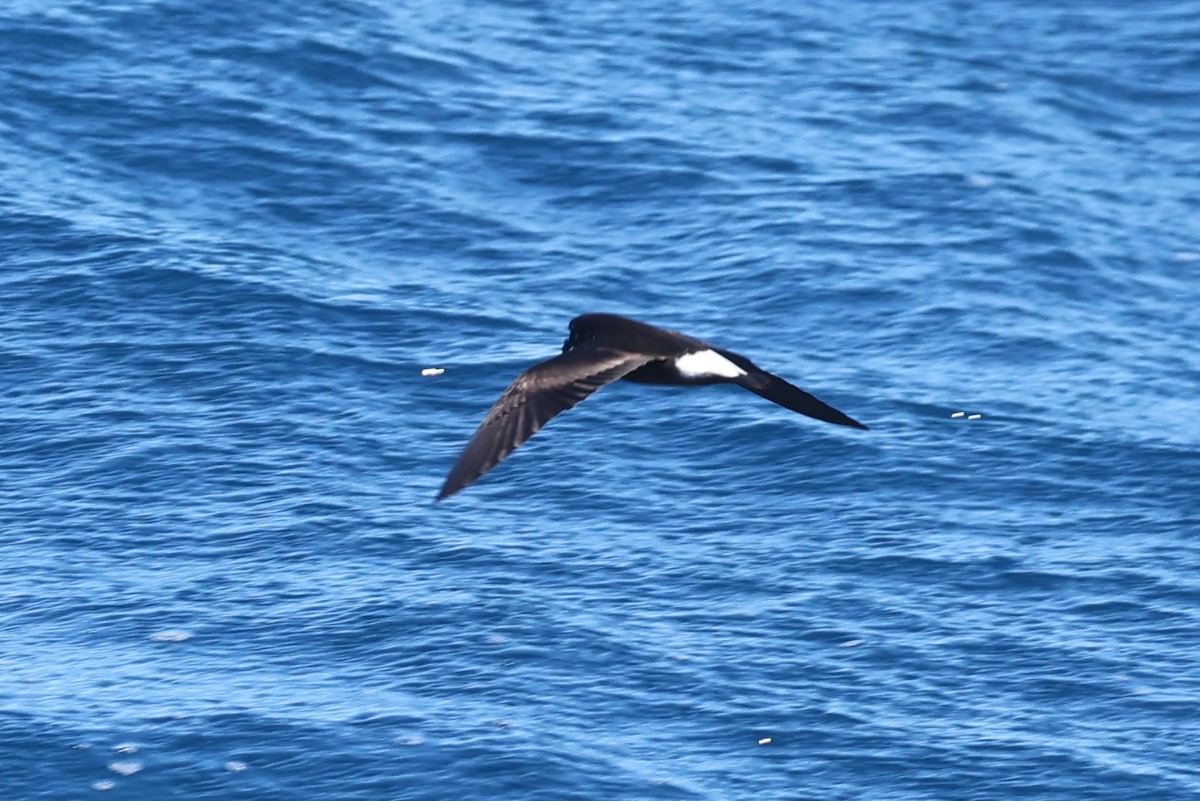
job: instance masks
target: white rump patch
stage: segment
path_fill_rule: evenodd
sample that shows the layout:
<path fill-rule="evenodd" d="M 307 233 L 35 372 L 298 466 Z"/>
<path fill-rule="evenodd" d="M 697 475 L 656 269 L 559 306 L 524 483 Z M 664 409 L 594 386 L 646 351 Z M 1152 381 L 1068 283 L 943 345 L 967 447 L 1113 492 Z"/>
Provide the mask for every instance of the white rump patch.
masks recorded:
<path fill-rule="evenodd" d="M 710 349 L 683 355 L 677 358 L 675 363 L 677 368 L 684 377 L 694 379 L 717 377 L 733 379 L 746 373 L 730 360 Z"/>

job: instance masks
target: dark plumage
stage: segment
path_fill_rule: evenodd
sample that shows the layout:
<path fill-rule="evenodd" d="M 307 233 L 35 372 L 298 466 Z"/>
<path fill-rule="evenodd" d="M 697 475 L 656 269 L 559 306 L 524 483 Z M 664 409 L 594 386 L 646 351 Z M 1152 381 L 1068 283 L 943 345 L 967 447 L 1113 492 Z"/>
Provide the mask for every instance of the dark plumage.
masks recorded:
<path fill-rule="evenodd" d="M 749 359 L 685 335 L 612 314 L 585 314 L 570 321 L 570 334 L 559 355 L 531 367 L 515 379 L 489 411 L 452 468 L 437 498 L 444 499 L 479 479 L 558 414 L 576 405 L 600 388 L 619 379 L 648 384 L 697 385 L 733 382 L 781 406 L 822 421 L 862 429 L 867 427 L 801 389 L 753 364 Z"/>

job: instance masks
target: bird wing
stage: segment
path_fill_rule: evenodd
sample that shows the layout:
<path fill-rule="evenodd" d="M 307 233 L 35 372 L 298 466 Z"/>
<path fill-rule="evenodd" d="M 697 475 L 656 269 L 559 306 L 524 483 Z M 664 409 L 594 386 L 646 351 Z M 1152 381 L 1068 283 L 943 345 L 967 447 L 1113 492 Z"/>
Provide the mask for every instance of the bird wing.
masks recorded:
<path fill-rule="evenodd" d="M 440 491 L 438 501 L 473 483 L 493 468 L 555 416 L 573 407 L 598 390 L 652 360 L 651 356 L 598 348 L 576 348 L 533 366 L 515 379 L 489 411 L 453 466 Z"/>
<path fill-rule="evenodd" d="M 738 354 L 723 350 L 717 350 L 720 354 L 731 360 L 746 372 L 734 380 L 737 384 L 766 399 L 791 410 L 816 419 L 831 423 L 866 430 L 868 427 L 789 382 L 760 368 L 748 359 Z"/>

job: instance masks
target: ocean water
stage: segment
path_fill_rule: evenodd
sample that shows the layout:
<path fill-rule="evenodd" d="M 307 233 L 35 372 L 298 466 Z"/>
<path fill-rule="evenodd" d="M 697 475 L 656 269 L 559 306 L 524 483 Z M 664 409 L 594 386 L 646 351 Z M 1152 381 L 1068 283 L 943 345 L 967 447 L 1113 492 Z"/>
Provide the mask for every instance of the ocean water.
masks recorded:
<path fill-rule="evenodd" d="M 0 14 L 0 788 L 3 799 L 1113 799 L 1200 799 L 1200 3 L 814 3 L 416 2 L 14 2 Z M 867 433 L 817 423 L 731 387 L 612 386 L 552 423 L 477 485 L 435 505 L 440 482 L 486 410 L 515 374 L 558 350 L 573 315 L 608 310 L 678 329 L 747 355 L 872 426 Z"/>

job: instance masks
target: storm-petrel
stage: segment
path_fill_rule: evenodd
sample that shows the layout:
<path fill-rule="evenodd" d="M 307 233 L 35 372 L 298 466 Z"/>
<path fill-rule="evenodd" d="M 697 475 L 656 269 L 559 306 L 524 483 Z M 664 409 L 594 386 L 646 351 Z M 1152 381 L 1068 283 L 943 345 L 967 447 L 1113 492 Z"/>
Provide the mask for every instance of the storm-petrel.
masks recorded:
<path fill-rule="evenodd" d="M 518 376 L 493 405 L 454 465 L 440 490 L 438 501 L 477 481 L 555 416 L 571 408 L 602 387 L 619 379 L 648 384 L 691 385 L 734 383 L 788 409 L 827 422 L 862 429 L 868 427 L 781 378 L 759 368 L 744 356 L 712 346 L 692 337 L 613 314 L 593 313 L 574 318 L 561 354 L 539 363 Z"/>

